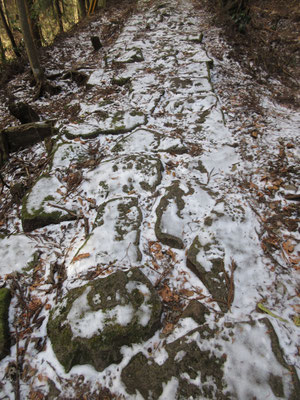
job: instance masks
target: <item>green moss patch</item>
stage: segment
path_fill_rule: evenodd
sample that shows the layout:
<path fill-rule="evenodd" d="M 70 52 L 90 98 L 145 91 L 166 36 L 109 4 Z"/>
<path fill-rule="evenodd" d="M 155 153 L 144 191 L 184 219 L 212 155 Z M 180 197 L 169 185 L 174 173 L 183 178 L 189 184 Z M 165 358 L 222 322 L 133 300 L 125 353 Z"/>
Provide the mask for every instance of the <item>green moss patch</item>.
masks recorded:
<path fill-rule="evenodd" d="M 71 290 L 67 296 L 51 313 L 48 325 L 48 332 L 55 354 L 67 372 L 76 364 L 92 364 L 99 372 L 111 364 L 120 362 L 122 358 L 120 350 L 122 346 L 146 340 L 152 336 L 160 324 L 160 317 L 162 309 L 159 297 L 148 279 L 137 268 L 127 272 L 119 271 L 103 279 L 99 279 L 79 288 Z"/>
<path fill-rule="evenodd" d="M 98 188 L 90 195 L 100 197 L 104 199 L 110 196 L 116 196 L 120 195 L 138 193 L 144 190 L 147 191 L 153 192 L 160 183 L 162 178 L 162 163 L 158 157 L 140 154 L 130 154 L 107 160 L 102 162 L 93 172 L 92 178 L 94 182 L 98 181 Z"/>
<path fill-rule="evenodd" d="M 57 178 L 52 176 L 41 176 L 38 180 L 29 193 L 23 199 L 22 213 L 21 215 L 23 228 L 25 232 L 29 232 L 35 229 L 52 224 L 56 224 L 65 221 L 76 219 L 76 216 L 72 216 L 67 212 L 51 206 L 50 204 L 56 204 L 61 200 L 61 196 L 58 191 L 61 185 Z"/>
<path fill-rule="evenodd" d="M 223 394 L 224 386 L 223 371 L 224 359 L 217 357 L 208 350 L 201 350 L 198 345 L 194 335 L 197 334 L 204 338 L 213 337 L 215 332 L 205 326 L 181 338 L 172 343 L 166 345 L 164 349 L 168 352 L 168 357 L 164 364 L 158 365 L 153 359 L 149 359 L 141 353 L 137 354 L 122 371 L 122 379 L 129 394 L 134 395 L 139 391 L 145 399 L 151 398 L 158 399 L 161 394 L 165 385 L 174 377 L 178 382 L 178 386 L 176 398 L 188 399 L 189 398 L 223 399 L 230 400 L 229 396 Z"/>
<path fill-rule="evenodd" d="M 193 330 L 186 335 L 168 344 L 164 347 L 168 355 L 164 363 L 156 363 L 155 358 L 147 357 L 141 352 L 134 356 L 123 370 L 121 376 L 127 391 L 131 395 L 136 395 L 138 391 L 145 398 L 158 399 L 167 383 L 172 381 L 176 383 L 176 393 L 172 392 L 172 398 L 185 399 L 219 399 L 224 400 L 245 398 L 245 392 L 250 399 L 258 398 L 277 397 L 296 400 L 299 393 L 299 380 L 295 368 L 286 363 L 274 329 L 268 319 L 264 319 L 256 321 L 231 323 L 226 323 L 222 326 L 217 325 L 213 326 L 206 324 Z"/>
<path fill-rule="evenodd" d="M 129 63 L 140 62 L 144 61 L 144 59 L 143 54 L 141 49 L 136 47 L 133 47 L 126 50 L 125 53 L 117 57 L 114 61 L 114 62 L 119 63 Z"/>
<path fill-rule="evenodd" d="M 185 204 L 183 198 L 185 193 L 179 186 L 179 182 L 175 182 L 174 184 L 167 189 L 165 196 L 162 197 L 158 206 L 156 210 L 157 218 L 155 226 L 155 232 L 157 237 L 162 243 L 175 248 L 181 249 L 184 247 L 182 239 L 182 233 L 184 222 L 181 215 L 181 212 L 184 208 Z"/>
<path fill-rule="evenodd" d="M 80 259 L 80 254 L 90 254 L 90 258 L 81 260 L 75 263 L 75 268 L 80 270 L 87 268 L 92 265 L 114 263 L 119 263 L 132 265 L 140 261 L 142 256 L 139 249 L 140 233 L 140 226 L 142 222 L 142 214 L 136 198 L 132 197 L 113 198 L 112 199 L 100 205 L 94 225 L 94 228 L 90 236 L 78 253 Z"/>
<path fill-rule="evenodd" d="M 9 342 L 9 334 L 8 315 L 9 307 L 11 299 L 11 297 L 10 290 L 6 289 L 7 288 L 4 288 L 0 289 L 0 360 L 9 354 L 10 349 Z"/>
<path fill-rule="evenodd" d="M 202 246 L 197 235 L 188 251 L 187 258 L 187 265 L 201 280 L 210 292 L 212 296 L 218 303 L 223 312 L 228 312 L 228 287 L 226 279 L 230 279 L 226 275 L 223 258 L 215 256 L 214 257 L 210 256 L 210 245 Z"/>
<path fill-rule="evenodd" d="M 147 118 L 142 112 L 135 110 L 131 110 L 127 111 L 118 111 L 114 113 L 102 112 L 97 111 L 92 116 L 92 120 L 87 119 L 83 122 L 76 124 L 68 124 L 63 130 L 67 137 L 71 139 L 75 137 L 92 138 L 102 134 L 120 134 L 130 132 L 139 126 L 147 123 Z"/>
<path fill-rule="evenodd" d="M 181 140 L 175 138 L 167 137 L 157 132 L 148 129 L 138 128 L 133 132 L 126 136 L 121 138 L 113 148 L 112 151 L 116 153 L 123 153 L 146 152 L 167 152 L 177 154 L 182 154 L 188 151 L 187 147 L 183 144 Z"/>

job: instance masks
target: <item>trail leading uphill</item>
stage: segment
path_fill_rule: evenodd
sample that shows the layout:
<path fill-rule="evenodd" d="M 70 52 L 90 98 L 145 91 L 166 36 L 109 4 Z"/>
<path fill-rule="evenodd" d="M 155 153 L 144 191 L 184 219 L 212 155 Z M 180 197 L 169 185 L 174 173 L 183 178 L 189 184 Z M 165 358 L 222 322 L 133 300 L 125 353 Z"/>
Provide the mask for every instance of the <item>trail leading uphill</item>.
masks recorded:
<path fill-rule="evenodd" d="M 82 70 L 90 75 L 85 88 L 69 106 L 80 109 L 71 121 L 57 121 L 58 134 L 53 138 L 50 162 L 24 197 L 19 217 L 23 228 L 16 234 L 4 236 L 0 242 L 0 274 L 6 287 L 0 290 L 3 336 L 0 335 L 2 398 L 14 398 L 13 391 L 23 399 L 107 398 L 144 399 L 296 399 L 299 392 L 296 358 L 298 330 L 296 286 L 296 270 L 287 256 L 280 269 L 275 251 L 270 261 L 260 244 L 265 232 L 260 215 L 254 212 L 253 199 L 241 183 L 258 165 L 244 161 L 240 137 L 227 127 L 223 108 L 214 90 L 213 60 L 207 53 L 201 30 L 203 22 L 190 1 L 141 1 L 114 44 L 104 49 L 102 59 L 94 70 Z M 298 233 L 281 226 L 282 234 L 289 235 L 289 248 L 282 249 L 292 258 L 297 251 Z M 18 222 L 17 217 L 7 222 L 11 233 Z M 43 144 L 33 148 L 37 155 L 46 151 Z M 5 327 L 5 309 L 9 312 L 7 333 Z M 6 336 L 10 339 L 10 352 L 6 354 Z M 94 21 L 93 30 L 102 29 Z"/>

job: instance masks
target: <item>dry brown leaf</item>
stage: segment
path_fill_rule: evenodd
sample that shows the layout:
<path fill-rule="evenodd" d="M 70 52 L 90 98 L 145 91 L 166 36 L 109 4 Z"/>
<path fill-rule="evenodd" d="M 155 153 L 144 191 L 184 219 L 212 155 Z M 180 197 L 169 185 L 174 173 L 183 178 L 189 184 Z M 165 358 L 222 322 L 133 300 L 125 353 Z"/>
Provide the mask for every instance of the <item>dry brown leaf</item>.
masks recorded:
<path fill-rule="evenodd" d="M 164 288 L 159 291 L 159 293 L 163 299 L 163 301 L 167 302 L 177 302 L 179 301 L 179 297 L 178 294 L 172 292 L 168 285 L 165 285 Z"/>
<path fill-rule="evenodd" d="M 250 182 L 250 186 L 249 184 L 250 188 L 252 188 L 258 190 L 258 186 L 252 182 Z"/>
<path fill-rule="evenodd" d="M 49 310 L 53 307 L 51 305 L 47 303 L 45 306 L 46 311 L 47 310 Z"/>
<path fill-rule="evenodd" d="M 41 307 L 42 303 L 42 301 L 41 300 L 37 298 L 33 298 L 29 304 L 28 305 L 28 309 L 31 311 L 35 311 L 39 308 Z"/>
<path fill-rule="evenodd" d="M 174 329 L 174 324 L 170 323 L 167 323 L 164 327 L 162 333 L 166 335 L 171 333 Z"/>
<path fill-rule="evenodd" d="M 90 203 L 92 204 L 96 204 L 96 200 L 91 198 L 87 198 L 86 200 Z"/>
<path fill-rule="evenodd" d="M 159 291 L 159 293 L 165 302 L 169 302 L 173 301 L 173 297 L 172 293 L 170 289 L 166 284 L 164 287 L 164 288 Z"/>
<path fill-rule="evenodd" d="M 62 190 L 58 189 L 55 191 L 60 194 L 62 196 L 64 196 L 64 194 Z"/>
<path fill-rule="evenodd" d="M 29 399 L 32 400 L 44 400 L 45 398 L 44 394 L 38 391 L 35 391 L 31 390 L 31 392 L 29 394 Z"/>
<path fill-rule="evenodd" d="M 84 253 L 80 254 L 74 257 L 72 261 L 73 262 L 80 261 L 78 260 L 84 259 L 90 257 L 90 253 Z"/>
<path fill-rule="evenodd" d="M 283 249 L 288 253 L 292 253 L 294 250 L 294 246 L 291 240 L 290 239 L 288 240 L 287 241 L 283 243 Z"/>
<path fill-rule="evenodd" d="M 167 254 L 172 258 L 172 261 L 176 262 L 176 253 L 174 253 L 170 248 L 167 250 Z"/>
<path fill-rule="evenodd" d="M 297 305 L 292 305 L 292 308 L 298 313 L 300 313 L 300 304 L 295 304 Z"/>
<path fill-rule="evenodd" d="M 38 380 L 41 382 L 46 382 L 48 381 L 48 377 L 47 376 L 40 373 L 40 374 L 37 375 Z"/>
<path fill-rule="evenodd" d="M 300 263 L 300 257 L 289 257 L 289 260 L 291 263 L 296 265 Z"/>
<path fill-rule="evenodd" d="M 158 270 L 159 269 L 159 265 L 153 260 L 152 259 L 152 263 L 155 269 Z"/>
<path fill-rule="evenodd" d="M 183 296 L 190 297 L 194 295 L 194 291 L 186 289 L 182 289 L 181 291 L 180 289 L 180 292 Z"/>

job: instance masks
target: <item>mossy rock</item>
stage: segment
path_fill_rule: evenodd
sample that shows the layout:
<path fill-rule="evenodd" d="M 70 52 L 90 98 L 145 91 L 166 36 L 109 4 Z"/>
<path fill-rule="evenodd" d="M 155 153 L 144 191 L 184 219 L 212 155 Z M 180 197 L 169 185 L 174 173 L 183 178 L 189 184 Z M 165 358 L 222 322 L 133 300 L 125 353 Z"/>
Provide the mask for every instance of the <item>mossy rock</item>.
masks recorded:
<path fill-rule="evenodd" d="M 10 343 L 9 330 L 8 317 L 9 307 L 11 299 L 11 295 L 10 290 L 6 288 L 2 288 L 1 290 L 0 288 L 0 360 L 2 359 L 9 354 L 10 350 Z"/>
<path fill-rule="evenodd" d="M 115 76 L 117 77 L 113 77 L 111 81 L 112 84 L 120 86 L 123 86 L 129 83 L 130 83 L 131 77 L 123 76 Z"/>
<path fill-rule="evenodd" d="M 79 259 L 81 254 L 90 254 L 89 258 L 77 261 L 74 266 L 76 270 L 88 268 L 92 265 L 113 263 L 134 264 L 140 261 L 142 257 L 139 249 L 140 233 L 140 226 L 142 222 L 142 214 L 138 204 L 138 200 L 132 196 L 112 199 L 100 205 L 94 225 L 94 228 L 90 236 L 78 253 Z"/>
<path fill-rule="evenodd" d="M 131 63 L 144 61 L 144 59 L 143 54 L 141 49 L 136 47 L 132 47 L 132 48 L 127 49 L 125 53 L 122 55 L 117 57 L 114 61 L 118 63 Z"/>
<path fill-rule="evenodd" d="M 104 199 L 110 196 L 115 196 L 134 193 L 143 191 L 154 192 L 156 187 L 161 183 L 163 166 L 159 158 L 157 157 L 144 154 L 130 154 L 120 156 L 113 159 L 105 160 L 93 171 L 91 176 L 94 182 L 98 182 L 98 187 L 93 190 L 90 194 L 91 197 L 96 196 Z"/>
<path fill-rule="evenodd" d="M 60 169 L 61 170 L 69 168 L 70 164 L 79 162 L 84 161 L 88 158 L 88 153 L 80 143 L 59 143 L 54 150 L 52 158 L 51 167 L 52 170 Z"/>
<path fill-rule="evenodd" d="M 197 235 L 188 251 L 187 258 L 187 265 L 199 278 L 207 288 L 224 313 L 228 311 L 228 287 L 225 279 L 230 279 L 225 275 L 226 273 L 223 258 L 217 256 L 209 257 L 208 254 L 210 249 L 210 245 L 202 246 L 198 237 Z M 203 260 L 202 264 L 199 260 L 199 255 L 201 254 Z"/>
<path fill-rule="evenodd" d="M 91 138 L 96 137 L 101 134 L 111 134 L 113 135 L 126 133 L 135 129 L 139 126 L 147 123 L 147 118 L 145 114 L 136 110 L 129 111 L 118 111 L 112 114 L 105 112 L 96 112 L 92 115 L 93 119 L 91 124 L 88 119 L 84 122 L 76 124 L 70 124 L 63 129 L 63 133 L 70 139 L 78 137 L 87 138 Z"/>
<path fill-rule="evenodd" d="M 1 131 L 0 134 L 0 167 L 2 167 L 8 159 L 9 157 L 8 145 L 5 137 L 3 133 Z"/>
<path fill-rule="evenodd" d="M 48 203 L 56 203 L 61 200 L 61 196 L 57 191 L 61 185 L 57 178 L 53 176 L 44 176 L 40 177 L 28 194 L 24 197 L 23 202 L 21 218 L 24 232 L 29 232 L 35 229 L 52 224 L 57 224 L 63 221 L 67 221 L 76 219 L 76 216 L 71 215 L 65 211 L 50 206 Z"/>
<path fill-rule="evenodd" d="M 121 376 L 127 391 L 131 395 L 136 395 L 138 391 L 146 399 L 151 398 L 155 400 L 162 394 L 164 386 L 175 378 L 177 386 L 177 392 L 172 394 L 172 398 L 185 399 L 218 399 L 225 400 L 246 398 L 258 398 L 277 397 L 292 400 L 296 400 L 299 393 L 299 380 L 295 368 L 286 363 L 274 329 L 268 319 L 263 319 L 258 321 L 231 323 L 226 323 L 222 326 L 217 325 L 213 326 L 206 324 L 193 330 L 186 335 L 164 346 L 168 356 L 163 364 L 157 364 L 152 357 L 147 358 L 142 352 L 133 357 L 123 370 Z"/>
<path fill-rule="evenodd" d="M 113 148 L 112 151 L 120 154 L 121 153 L 148 152 L 167 152 L 177 154 L 182 154 L 188 151 L 187 146 L 186 148 L 180 139 L 176 139 L 169 137 L 167 137 L 155 131 L 141 128 L 138 128 L 133 132 L 121 138 Z"/>
<path fill-rule="evenodd" d="M 155 226 L 155 233 L 159 241 L 169 246 L 174 248 L 181 249 L 184 247 L 182 239 L 182 233 L 184 225 L 184 221 L 181 215 L 181 211 L 184 209 L 185 205 L 183 198 L 186 194 L 179 186 L 179 182 L 177 181 L 167 188 L 166 193 L 161 199 L 156 211 L 157 218 Z"/>
<path fill-rule="evenodd" d="M 67 372 L 74 366 L 80 364 L 92 364 L 96 370 L 101 371 L 113 363 L 118 363 L 122 360 L 121 347 L 126 346 L 149 339 L 159 327 L 162 308 L 159 297 L 149 280 L 137 268 L 127 272 L 119 271 L 105 278 L 96 280 L 82 287 L 71 290 L 66 297 L 51 313 L 47 327 L 49 336 L 56 356 Z"/>
<path fill-rule="evenodd" d="M 192 332 L 165 346 L 165 349 L 168 354 L 168 358 L 162 365 L 158 365 L 152 358 L 148 359 L 143 353 L 139 353 L 131 359 L 129 363 L 123 370 L 121 376 L 127 391 L 131 395 L 136 395 L 138 390 L 146 400 L 150 398 L 154 400 L 159 398 L 163 391 L 163 387 L 174 377 L 178 383 L 176 398 L 185 399 L 219 399 L 230 400 L 229 396 L 223 394 L 225 383 L 223 377 L 223 367 L 225 360 L 217 357 L 209 350 L 201 350 L 195 338 L 197 334 L 206 339 L 209 337 L 213 339 L 216 331 L 211 330 L 207 325 L 192 331 Z"/>
<path fill-rule="evenodd" d="M 181 318 L 191 318 L 200 325 L 204 324 L 206 321 L 205 315 L 209 315 L 210 313 L 209 309 L 197 300 L 191 300 L 187 307 L 184 310 L 181 316 Z"/>

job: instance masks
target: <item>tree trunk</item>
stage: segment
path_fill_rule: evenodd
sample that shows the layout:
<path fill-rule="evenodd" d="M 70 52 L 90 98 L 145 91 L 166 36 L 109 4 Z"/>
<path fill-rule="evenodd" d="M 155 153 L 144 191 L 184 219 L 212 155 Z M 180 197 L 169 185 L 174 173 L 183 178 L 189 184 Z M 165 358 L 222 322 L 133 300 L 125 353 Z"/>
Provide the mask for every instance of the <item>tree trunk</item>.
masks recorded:
<path fill-rule="evenodd" d="M 28 11 L 24 0 L 17 0 L 17 4 L 19 12 L 20 18 L 20 22 L 24 40 L 25 44 L 26 50 L 32 71 L 37 85 L 42 86 L 43 82 L 43 71 L 41 67 L 37 51 L 32 34 L 29 23 Z"/>
<path fill-rule="evenodd" d="M 32 12 L 33 0 L 27 0 L 29 14 L 29 18 L 31 26 L 33 36 L 37 47 L 41 47 L 42 45 L 42 38 L 40 32 L 39 25 L 38 16 L 32 14 Z"/>
<path fill-rule="evenodd" d="M 14 52 L 16 56 L 17 57 L 21 57 L 21 53 L 19 51 L 17 46 L 13 35 L 5 17 L 2 7 L 1 2 L 0 4 L 0 14 L 3 25 L 8 37 L 10 41 Z"/>
<path fill-rule="evenodd" d="M 64 32 L 63 24 L 62 19 L 62 14 L 59 3 L 59 0 L 54 0 L 54 4 L 58 19 L 59 29 L 60 29 L 60 33 Z"/>
<path fill-rule="evenodd" d="M 3 44 L 1 40 L 1 37 L 0 40 L 0 45 L 1 61 L 4 63 L 6 61 L 5 50 Z"/>
<path fill-rule="evenodd" d="M 85 0 L 78 0 L 78 6 L 80 13 L 79 11 L 80 16 L 82 19 L 86 17 L 86 11 L 85 4 Z"/>

